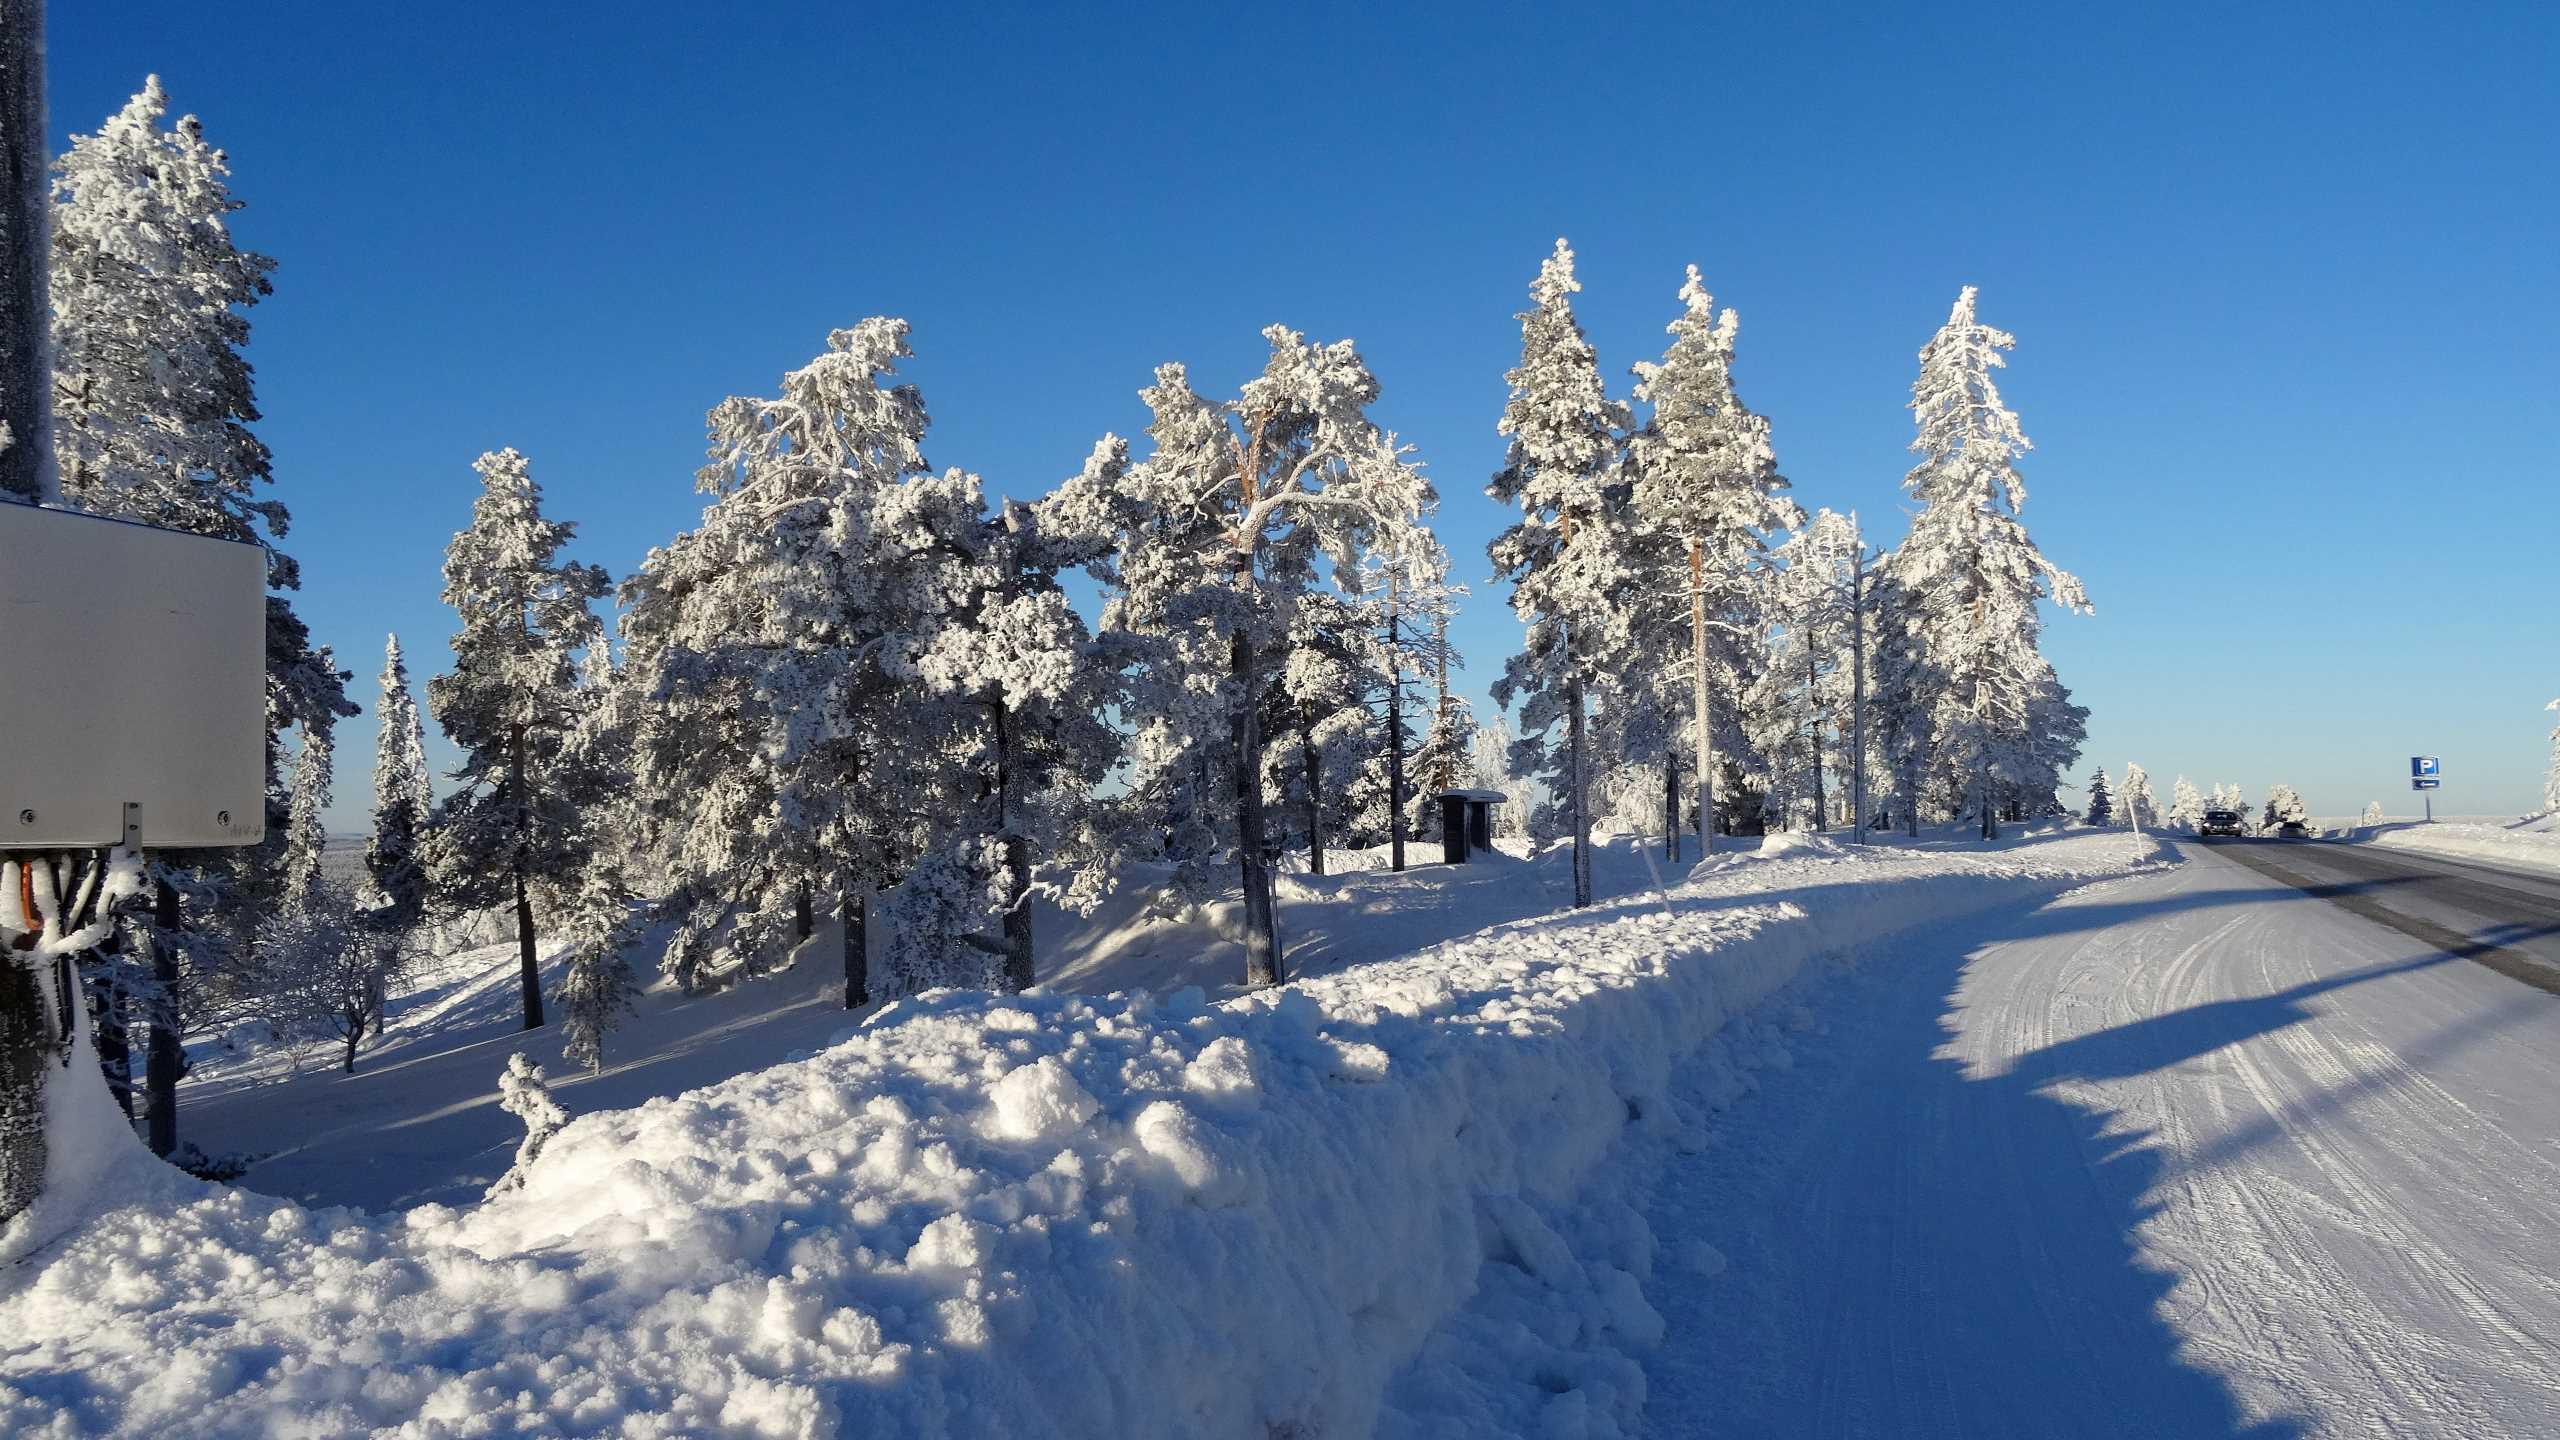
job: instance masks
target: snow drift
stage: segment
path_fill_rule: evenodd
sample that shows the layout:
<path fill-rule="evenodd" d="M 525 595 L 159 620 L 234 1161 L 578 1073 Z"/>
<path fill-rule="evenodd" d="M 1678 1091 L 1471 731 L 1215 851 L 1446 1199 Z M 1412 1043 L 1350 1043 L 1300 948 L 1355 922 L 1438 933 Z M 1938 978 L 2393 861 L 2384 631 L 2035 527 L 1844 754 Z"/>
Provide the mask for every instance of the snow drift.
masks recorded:
<path fill-rule="evenodd" d="M 825 1052 L 670 1099 L 578 1119 L 554 1136 L 516 1190 L 480 1206 L 373 1217 L 198 1184 L 109 1213 L 0 1282 L 0 1431 L 15 1435 L 546 1435 L 1322 1437 L 1370 1434 L 1386 1387 L 1497 1264 L 1550 1273 L 1594 1325 L 1643 1332 L 1650 1237 L 1631 1233 L 1617 1256 L 1559 1258 L 1525 1202 L 1562 1202 L 1630 1127 L 1695 1123 L 1666 1101 L 1671 1068 L 1819 954 L 2128 870 L 2153 852 L 2121 835 L 2089 834 L 1983 856 L 1843 851 L 1825 844 L 1715 860 L 1666 893 L 1492 929 L 1411 955 L 1212 1007 L 1195 991 L 1098 997 L 940 992 L 895 1006 Z"/>

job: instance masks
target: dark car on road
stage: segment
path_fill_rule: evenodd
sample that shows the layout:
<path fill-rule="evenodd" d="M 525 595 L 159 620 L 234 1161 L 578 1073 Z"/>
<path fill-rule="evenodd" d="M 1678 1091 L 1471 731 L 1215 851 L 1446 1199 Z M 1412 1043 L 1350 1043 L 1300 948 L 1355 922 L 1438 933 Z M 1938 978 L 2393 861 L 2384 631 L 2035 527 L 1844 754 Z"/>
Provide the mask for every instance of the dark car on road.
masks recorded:
<path fill-rule="evenodd" d="M 2239 811 L 2217 808 L 2205 810 L 2199 830 L 2200 836 L 2208 838 L 2218 835 L 2237 837 L 2243 835 L 2243 816 Z"/>

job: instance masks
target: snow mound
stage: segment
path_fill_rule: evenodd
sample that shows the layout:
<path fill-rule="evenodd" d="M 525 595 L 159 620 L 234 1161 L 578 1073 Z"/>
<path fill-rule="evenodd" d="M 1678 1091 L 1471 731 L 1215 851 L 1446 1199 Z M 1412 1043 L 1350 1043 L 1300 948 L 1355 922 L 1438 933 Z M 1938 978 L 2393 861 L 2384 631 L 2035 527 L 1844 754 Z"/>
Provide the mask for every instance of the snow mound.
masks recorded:
<path fill-rule="evenodd" d="M 1680 1136 L 1699 1119 L 1667 1099 L 1672 1067 L 1708 1046 L 1746 1091 L 1752 1070 L 1785 1062 L 1781 1030 L 1746 1013 L 1821 955 L 1894 930 L 2037 897 L 2136 866 L 2149 851 L 2099 836 L 1994 858 L 1885 853 L 1847 870 L 1831 858 L 1782 857 L 1614 905 L 1496 927 L 1412 954 L 1211 1006 L 1200 996 L 927 993 L 807 1059 L 566 1125 L 503 1197 L 377 1219 L 204 1184 L 109 1211 L 0 1282 L 0 1433 L 34 1435 L 630 1436 L 1364 1435 L 1429 1415 L 1446 1435 L 1517 1430 L 1529 1414 L 1557 1433 L 1620 1434 L 1642 1408 L 1642 1370 L 1626 1354 L 1660 1342 L 1663 1323 L 1644 1296 L 1656 1244 L 1631 1209 L 1576 1210 L 1577 1191 L 1631 1129 Z"/>
<path fill-rule="evenodd" d="M 2351 839 L 2384 847 L 2560 873 L 2560 833 L 2549 826 L 2549 816 L 2534 816 L 2508 824 L 2454 822 L 2408 823 L 2359 826 L 2347 833 Z"/>

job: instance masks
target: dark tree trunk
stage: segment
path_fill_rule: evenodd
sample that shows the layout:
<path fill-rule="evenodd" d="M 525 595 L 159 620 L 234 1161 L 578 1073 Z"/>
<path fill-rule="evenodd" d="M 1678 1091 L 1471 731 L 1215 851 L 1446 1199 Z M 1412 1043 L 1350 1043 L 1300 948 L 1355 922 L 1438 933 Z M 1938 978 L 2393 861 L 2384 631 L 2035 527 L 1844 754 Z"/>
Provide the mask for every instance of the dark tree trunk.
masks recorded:
<path fill-rule="evenodd" d="M 1823 778 L 1821 748 L 1821 725 L 1819 711 L 1817 707 L 1812 709 L 1808 736 L 1813 782 L 1813 830 L 1819 832 L 1826 829 L 1826 803 Z M 1808 653 L 1808 696 L 1812 697 L 1817 679 L 1814 663 Z"/>
<path fill-rule="evenodd" d="M 1665 789 L 1664 793 L 1665 827 L 1664 845 L 1666 857 L 1676 864 L 1680 860 L 1681 805 L 1680 772 L 1676 750 L 1666 744 L 1664 769 Z"/>
<path fill-rule="evenodd" d="M 527 789 L 527 726 L 511 727 L 509 784 L 516 809 L 515 844 L 512 864 L 522 992 L 523 1029 L 541 1028 L 545 1023 L 541 994 L 534 921 L 527 880 L 530 839 L 530 807 Z"/>
<path fill-rule="evenodd" d="M 1260 776 L 1262 749 L 1257 713 L 1260 687 L 1253 649 L 1247 630 L 1241 624 L 1231 641 L 1231 673 L 1237 692 L 1231 716 L 1231 734 L 1238 805 L 1239 854 L 1244 910 L 1245 984 L 1258 988 L 1282 982 L 1282 974 L 1266 842 L 1266 825 Z"/>
<path fill-rule="evenodd" d="M 1320 749 L 1313 740 L 1311 719 L 1302 712 L 1299 736 L 1306 797 L 1305 816 L 1309 844 L 1310 872 L 1318 877 L 1325 874 L 1324 842 L 1322 820 L 1322 761 Z"/>
<path fill-rule="evenodd" d="M 101 1069 L 112 1093 L 129 1123 L 134 1115 L 131 1039 L 129 1027 L 130 1007 L 114 963 L 116 948 L 112 942 L 100 952 L 105 981 L 92 1008 L 92 1023 Z"/>
<path fill-rule="evenodd" d="M 163 881 L 155 884 L 152 962 L 158 993 L 151 1008 L 145 1077 L 148 1143 L 153 1153 L 166 1157 L 177 1145 L 176 1087 L 186 1065 L 177 1016 L 179 979 L 176 948 L 164 938 L 176 934 L 183 919 L 177 889 Z"/>
<path fill-rule="evenodd" d="M 358 1046 L 366 1028 L 363 1017 L 355 1017 L 350 1021 L 346 1035 L 342 1066 L 344 1073 L 354 1074 Z"/>
<path fill-rule="evenodd" d="M 804 882 L 797 886 L 794 898 L 794 918 L 795 938 L 802 943 L 808 941 L 814 932 L 814 920 L 811 894 L 808 885 Z"/>
<path fill-rule="evenodd" d="M 1011 797 L 1017 757 L 1013 718 L 1008 706 L 998 699 L 993 706 L 996 739 L 998 823 L 1002 835 L 1006 881 L 1006 905 L 1001 924 L 1005 952 L 1002 982 L 1005 991 L 1018 994 L 1036 984 L 1035 940 L 1031 907 L 1031 863 L 1028 841 L 1012 823 Z"/>
<path fill-rule="evenodd" d="M 1586 745 L 1583 683 L 1577 674 L 1568 681 L 1570 776 L 1570 809 L 1573 832 L 1573 904 L 1577 909 L 1592 904 L 1590 829 L 1587 798 L 1585 749 Z"/>
<path fill-rule="evenodd" d="M 857 1009 L 869 1003 L 867 980 L 867 899 L 856 895 L 852 882 L 848 880 L 840 906 L 843 934 L 842 944 L 845 981 L 845 1009 Z"/>
<path fill-rule="evenodd" d="M 1388 819 L 1391 872 L 1401 872 L 1406 868 L 1404 824 L 1406 797 L 1403 724 L 1401 700 L 1401 660 L 1399 619 L 1391 610 L 1388 623 L 1390 682 L 1387 694 L 1387 727 L 1390 792 Z M 1448 739 L 1444 730 L 1441 737 L 1444 748 Z M 1445 713 L 1437 722 L 1445 726 Z"/>

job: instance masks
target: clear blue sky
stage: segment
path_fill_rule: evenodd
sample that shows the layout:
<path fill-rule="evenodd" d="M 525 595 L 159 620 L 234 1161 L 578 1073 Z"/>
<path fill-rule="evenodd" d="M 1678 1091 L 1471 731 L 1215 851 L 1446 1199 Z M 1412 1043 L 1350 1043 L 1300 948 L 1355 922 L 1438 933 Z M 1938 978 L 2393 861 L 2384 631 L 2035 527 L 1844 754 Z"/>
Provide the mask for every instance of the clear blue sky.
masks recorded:
<path fill-rule="evenodd" d="M 281 262 L 251 347 L 312 626 L 353 668 L 369 713 L 383 631 L 400 631 L 419 677 L 446 662 L 439 552 L 468 514 L 475 454 L 513 444 L 616 578 L 695 516 L 701 412 L 727 393 L 758 393 L 860 315 L 908 316 L 934 425 L 927 456 L 1030 494 L 1072 471 L 1098 433 L 1144 425 L 1136 391 L 1160 360 L 1185 359 L 1212 394 L 1251 374 L 1267 322 L 1358 341 L 1385 388 L 1379 416 L 1418 446 L 1443 494 L 1443 534 L 1477 589 L 1459 633 L 1478 695 L 1518 636 L 1481 556 L 1503 515 L 1482 495 L 1527 282 L 1559 233 L 1581 252 L 1581 315 L 1614 382 L 1660 350 L 1684 263 L 1743 315 L 1742 381 L 1804 503 L 1859 510 L 1875 539 L 1899 539 L 1912 358 L 1964 283 L 1980 285 L 1984 317 L 2020 335 L 2007 388 L 2034 441 L 2027 522 L 2050 555 L 2087 579 L 2098 614 L 2053 622 L 2047 649 L 2092 717 L 2089 769 L 2301 786 L 2319 813 L 2409 804 L 2405 756 L 2441 754 L 2447 811 L 2516 812 L 2535 804 L 2559 665 L 2549 599 L 2559 515 L 2552 337 L 2560 332 L 2560 25 L 2549 6 L 2172 6 L 1622 7 L 1605 20 L 1555 7 L 1201 7 L 212 5 L 54 5 L 51 96 L 57 136 L 93 127 L 154 71 L 233 156 L 243 239 Z M 371 714 L 341 732 L 340 824 L 362 813 Z"/>

